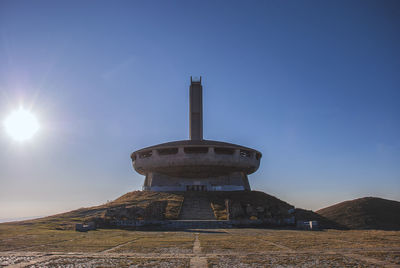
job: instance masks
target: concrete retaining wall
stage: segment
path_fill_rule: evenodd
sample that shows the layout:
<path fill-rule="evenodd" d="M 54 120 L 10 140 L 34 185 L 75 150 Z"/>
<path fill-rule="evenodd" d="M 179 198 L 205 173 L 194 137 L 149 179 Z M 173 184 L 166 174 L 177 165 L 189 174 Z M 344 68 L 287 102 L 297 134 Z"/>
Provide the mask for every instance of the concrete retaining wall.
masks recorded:
<path fill-rule="evenodd" d="M 229 228 L 251 226 L 263 226 L 267 225 L 274 226 L 294 226 L 294 222 L 290 219 L 284 219 L 279 221 L 275 220 L 255 220 L 243 219 L 241 220 L 229 220 L 231 221 L 223 220 L 177 220 L 155 221 L 114 221 L 110 223 L 113 225 L 123 227 L 145 227 L 155 226 L 168 229 L 186 229 L 190 228 L 205 229 L 210 229 Z"/>

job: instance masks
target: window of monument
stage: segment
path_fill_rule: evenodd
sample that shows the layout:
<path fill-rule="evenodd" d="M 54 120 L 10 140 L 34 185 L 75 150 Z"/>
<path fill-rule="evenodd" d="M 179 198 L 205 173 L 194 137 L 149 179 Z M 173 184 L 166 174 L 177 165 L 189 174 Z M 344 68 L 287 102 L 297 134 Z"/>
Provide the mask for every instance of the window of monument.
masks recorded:
<path fill-rule="evenodd" d="M 241 149 L 240 152 L 240 156 L 245 157 L 249 157 L 250 159 L 251 155 L 251 152 L 250 151 Z"/>
<path fill-rule="evenodd" d="M 158 149 L 157 151 L 159 155 L 168 155 L 177 154 L 178 152 L 178 148 L 166 148 L 162 149 Z"/>
<path fill-rule="evenodd" d="M 152 156 L 152 151 L 150 150 L 148 151 L 146 151 L 139 153 L 139 158 L 147 158 Z"/>
<path fill-rule="evenodd" d="M 234 149 L 231 148 L 217 147 L 215 149 L 214 147 L 214 151 L 217 155 L 218 154 L 233 155 L 234 153 Z"/>
<path fill-rule="evenodd" d="M 208 151 L 208 147 L 184 147 L 184 152 L 190 154 L 200 154 L 207 153 Z"/>

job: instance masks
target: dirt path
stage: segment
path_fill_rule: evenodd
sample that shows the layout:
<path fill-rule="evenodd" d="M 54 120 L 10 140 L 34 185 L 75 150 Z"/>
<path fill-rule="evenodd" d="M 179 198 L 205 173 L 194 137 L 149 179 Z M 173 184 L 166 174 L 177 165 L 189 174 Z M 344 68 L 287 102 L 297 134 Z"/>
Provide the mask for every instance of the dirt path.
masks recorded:
<path fill-rule="evenodd" d="M 137 238 L 134 239 L 130 241 L 126 242 L 125 242 L 116 246 L 110 248 L 102 251 L 99 253 L 109 253 L 124 246 L 132 243 L 137 240 L 139 239 Z"/>
<path fill-rule="evenodd" d="M 275 243 L 271 241 L 266 240 L 261 238 L 257 238 L 260 240 L 264 242 L 269 243 L 269 244 L 277 247 L 286 251 L 290 251 L 288 252 L 293 253 L 297 252 L 295 250 L 285 246 Z"/>
<path fill-rule="evenodd" d="M 39 247 L 43 247 L 51 245 L 60 243 L 73 241 L 77 239 L 75 237 L 74 239 L 70 239 L 64 240 L 55 241 L 48 243 L 35 245 L 29 246 L 25 246 L 13 249 L 14 250 L 23 250 L 33 248 Z"/>
<path fill-rule="evenodd" d="M 203 256 L 199 256 L 201 255 L 201 245 L 199 239 L 199 235 L 197 232 L 196 235 L 193 247 L 193 254 L 195 254 L 195 256 L 190 259 L 190 267 L 193 268 L 202 268 L 207 267 L 207 258 Z"/>

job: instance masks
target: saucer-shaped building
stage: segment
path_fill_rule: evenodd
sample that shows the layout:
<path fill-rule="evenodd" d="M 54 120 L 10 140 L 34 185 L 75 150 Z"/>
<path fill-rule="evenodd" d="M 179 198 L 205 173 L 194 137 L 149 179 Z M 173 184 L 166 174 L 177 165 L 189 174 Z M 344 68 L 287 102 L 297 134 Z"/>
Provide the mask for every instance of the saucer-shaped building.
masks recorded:
<path fill-rule="evenodd" d="M 202 93 L 201 76 L 199 80 L 195 80 L 191 79 L 190 92 L 190 113 L 189 117 L 190 125 L 190 140 L 184 140 L 164 143 L 135 151 L 131 155 L 134 169 L 139 173 L 146 176 L 142 190 L 157 191 L 227 191 L 250 190 L 250 186 L 247 175 L 253 173 L 258 169 L 262 154 L 256 150 L 242 146 L 218 141 L 207 140 L 203 140 Z"/>

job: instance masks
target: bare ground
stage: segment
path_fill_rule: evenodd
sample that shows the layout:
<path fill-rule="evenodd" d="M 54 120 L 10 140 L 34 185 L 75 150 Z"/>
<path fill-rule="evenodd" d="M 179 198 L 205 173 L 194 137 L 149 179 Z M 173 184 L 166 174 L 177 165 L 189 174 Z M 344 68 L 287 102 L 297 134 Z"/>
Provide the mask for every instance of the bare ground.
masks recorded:
<path fill-rule="evenodd" d="M 263 229 L 239 229 L 195 230 L 160 232 L 151 231 L 107 230 L 91 231 L 87 233 L 77 233 L 72 231 L 23 229 L 6 231 L 6 225 L 0 225 L 0 267 L 400 267 L 400 231 L 341 231 L 333 230 L 313 232 L 307 231 Z"/>

